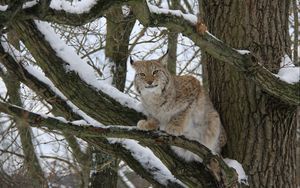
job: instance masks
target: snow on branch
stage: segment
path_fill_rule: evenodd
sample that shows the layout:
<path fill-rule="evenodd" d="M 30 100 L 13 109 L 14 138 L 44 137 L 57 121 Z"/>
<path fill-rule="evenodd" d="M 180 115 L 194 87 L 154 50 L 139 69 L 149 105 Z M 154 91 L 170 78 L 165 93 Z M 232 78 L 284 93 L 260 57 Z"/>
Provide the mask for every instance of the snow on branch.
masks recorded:
<path fill-rule="evenodd" d="M 57 35 L 51 29 L 50 34 L 46 32 L 46 37 L 42 34 L 33 21 L 24 21 L 13 25 L 16 32 L 23 41 L 30 52 L 36 61 L 36 63 L 59 90 L 75 105 L 91 117 L 104 124 L 111 124 L 134 125 L 143 116 L 139 109 L 139 103 L 119 91 L 111 86 L 98 80 L 94 73 L 92 68 L 88 66 L 85 62 L 81 60 L 71 47 L 67 46 L 61 39 L 55 40 L 50 37 L 57 39 Z"/>
<path fill-rule="evenodd" d="M 60 39 L 59 35 L 55 33 L 54 29 L 48 23 L 40 21 L 34 21 L 40 31 L 45 37 L 45 38 L 49 43 L 58 56 L 64 60 L 67 64 L 65 66 L 66 72 L 75 71 L 80 77 L 84 81 L 89 85 L 94 87 L 95 89 L 100 90 L 110 96 L 121 104 L 128 107 L 140 112 L 142 111 L 140 107 L 139 102 L 135 100 L 127 95 L 121 92 L 114 87 L 98 79 L 92 67 L 82 60 L 79 56 L 75 51 L 75 49 L 67 45 L 66 45 L 64 41 Z"/>
<path fill-rule="evenodd" d="M 137 141 L 130 139 L 119 139 L 112 138 L 108 139 L 110 143 L 115 144 L 113 143 L 118 143 L 122 145 L 122 146 L 130 151 L 131 151 L 133 157 L 138 161 L 139 161 L 142 166 L 150 172 L 151 172 L 153 176 L 156 180 L 162 184 L 167 186 L 169 183 L 167 182 L 175 182 L 182 185 L 182 187 L 186 187 L 184 184 L 174 177 L 174 176 L 169 170 L 154 154 L 149 148 L 141 146 Z"/>
<path fill-rule="evenodd" d="M 286 53 L 281 59 L 281 67 L 277 75 L 280 79 L 281 80 L 291 84 L 298 83 L 300 80 L 300 67 L 296 67 L 293 63 L 289 56 Z M 299 90 L 299 94 L 300 96 L 300 92 Z"/>
<path fill-rule="evenodd" d="M 30 64 L 23 64 L 20 52 L 12 46 L 10 45 L 2 38 L 1 40 L 1 44 L 4 50 L 8 53 L 11 57 L 15 59 L 16 62 L 15 63 L 19 63 L 19 67 L 23 69 L 23 74 L 25 71 L 38 80 L 38 81 L 48 86 L 46 87 L 52 90 L 55 94 L 57 96 L 67 104 L 72 111 L 81 117 L 87 122 L 94 125 L 100 125 L 100 123 L 86 114 L 86 113 L 81 110 L 63 95 L 63 93 L 56 87 L 55 86 L 50 79 L 46 77 L 44 73 L 35 66 L 34 66 Z M 14 62 L 9 62 L 10 64 L 14 63 Z M 16 71 L 15 69 L 11 71 Z M 7 63 L 6 66 L 8 65 L 9 66 Z"/>
<path fill-rule="evenodd" d="M 238 180 L 236 171 L 229 167 L 227 165 L 220 156 L 214 154 L 206 147 L 198 142 L 189 140 L 182 136 L 177 136 L 169 135 L 163 132 L 157 131 L 156 132 L 140 130 L 132 127 L 116 126 L 95 127 L 90 125 L 84 124 L 81 127 L 75 124 L 61 119 L 37 114 L 7 103 L 0 102 L 0 111 L 16 117 L 25 118 L 24 120 L 34 127 L 39 127 L 44 126 L 50 129 L 65 131 L 84 140 L 91 138 L 122 138 L 138 140 L 142 144 L 151 148 L 156 145 L 170 145 L 184 148 L 194 153 L 203 159 L 203 164 L 211 175 L 213 176 L 218 183 L 223 184 L 227 186 L 236 184 Z M 129 149 L 129 148 L 133 149 L 135 147 L 131 147 L 134 143 L 122 140 L 120 141 L 113 139 L 110 143 L 118 142 L 124 145 Z M 170 177 L 167 172 L 159 172 L 165 174 L 165 177 Z M 140 162 L 145 162 L 145 159 L 139 159 Z M 141 156 L 137 154 L 133 156 Z M 138 153 L 136 151 L 132 153 Z"/>
<path fill-rule="evenodd" d="M 196 24 L 197 22 L 197 16 L 192 14 L 184 14 L 182 11 L 178 10 L 172 10 L 164 8 L 160 8 L 156 6 L 152 5 L 147 1 L 147 4 L 151 13 L 160 14 L 168 14 L 173 15 L 179 17 L 181 17 L 193 24 Z"/>
<path fill-rule="evenodd" d="M 16 22 L 16 20 L 21 21 L 27 20 L 36 19 L 58 23 L 62 24 L 66 24 L 76 26 L 82 25 L 94 20 L 104 15 L 104 11 L 110 7 L 115 4 L 120 3 L 120 0 L 95 0 L 73 1 L 63 0 L 41 1 L 33 0 L 31 1 L 27 1 L 22 4 L 20 9 L 16 12 L 17 16 L 14 15 L 15 13 L 8 10 L 8 5 L 4 4 L 0 6 L 0 18 L 3 23 L 8 24 L 12 21 L 12 16 Z"/>
<path fill-rule="evenodd" d="M 75 0 L 71 1 L 65 0 L 52 0 L 50 4 L 50 7 L 53 9 L 57 10 L 61 10 L 65 11 L 69 13 L 73 13 L 80 14 L 85 12 L 89 12 L 93 6 L 97 3 L 97 0 L 87 0 L 81 1 Z"/>

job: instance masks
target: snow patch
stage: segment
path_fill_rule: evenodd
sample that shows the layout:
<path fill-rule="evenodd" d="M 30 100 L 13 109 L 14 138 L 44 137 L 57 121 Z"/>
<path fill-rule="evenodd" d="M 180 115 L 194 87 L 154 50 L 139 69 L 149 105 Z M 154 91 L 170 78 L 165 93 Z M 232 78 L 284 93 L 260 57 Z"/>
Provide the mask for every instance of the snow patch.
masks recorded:
<path fill-rule="evenodd" d="M 88 122 L 84 120 L 74 120 L 76 121 L 72 121 L 71 123 L 77 125 L 91 125 L 89 124 L 88 123 Z"/>
<path fill-rule="evenodd" d="M 237 161 L 232 159 L 226 158 L 224 160 L 226 164 L 230 167 L 234 168 L 236 171 L 238 175 L 238 182 L 240 183 L 244 183 L 242 184 L 248 185 L 248 177 L 245 172 L 241 164 Z"/>
<path fill-rule="evenodd" d="M 66 0 L 52 0 L 50 4 L 50 7 L 56 10 L 61 10 L 65 11 L 69 13 L 73 13 L 80 14 L 85 12 L 89 12 L 90 10 L 97 2 L 96 0 L 83 0 L 85 1 L 77 0 L 70 1 Z"/>
<path fill-rule="evenodd" d="M 286 54 L 281 58 L 280 68 L 281 66 L 281 68 L 284 67 L 295 67 L 295 66 L 292 61 L 290 57 Z"/>
<path fill-rule="evenodd" d="M 37 0 L 33 0 L 31 1 L 25 2 L 22 7 L 23 9 L 32 7 L 38 3 L 38 1 Z"/>
<path fill-rule="evenodd" d="M 170 14 L 178 17 L 182 17 L 186 20 L 193 24 L 196 24 L 197 22 L 197 16 L 196 16 L 192 14 L 185 14 L 181 12 L 183 11 L 177 10 L 172 10 L 165 8 L 160 8 L 156 6 L 152 5 L 147 1 L 150 12 L 158 14 Z"/>
<path fill-rule="evenodd" d="M 300 67 L 284 67 L 279 70 L 278 75 L 280 79 L 281 80 L 291 84 L 298 83 L 300 80 Z"/>
<path fill-rule="evenodd" d="M 250 54 L 250 51 L 248 50 L 239 50 L 235 49 L 236 51 L 242 55 L 249 54 Z"/>
<path fill-rule="evenodd" d="M 0 11 L 6 11 L 8 7 L 8 5 L 0 5 Z"/>
<path fill-rule="evenodd" d="M 280 79 L 281 80 L 291 84 L 296 83 L 300 81 L 300 67 L 296 67 L 293 63 L 289 56 L 286 53 L 281 59 L 280 67 L 281 65 L 281 67 L 277 75 Z"/>

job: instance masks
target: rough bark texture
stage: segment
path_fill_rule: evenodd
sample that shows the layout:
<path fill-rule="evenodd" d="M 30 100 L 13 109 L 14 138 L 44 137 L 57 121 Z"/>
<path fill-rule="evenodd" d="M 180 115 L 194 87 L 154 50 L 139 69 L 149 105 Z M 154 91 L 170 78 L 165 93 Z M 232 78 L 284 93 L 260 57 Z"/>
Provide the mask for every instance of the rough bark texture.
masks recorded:
<path fill-rule="evenodd" d="M 292 0 L 292 5 L 294 20 L 294 24 L 293 22 L 294 28 L 294 33 L 293 48 L 293 52 L 294 64 L 298 66 L 300 66 L 300 62 L 299 59 L 298 54 L 299 38 L 299 11 L 298 4 L 300 7 L 299 0 L 297 4 L 297 0 Z"/>
<path fill-rule="evenodd" d="M 167 67 L 171 74 L 176 75 L 176 67 L 177 61 L 176 63 L 177 57 L 177 50 L 178 34 L 175 30 L 171 29 L 169 29 L 168 36 L 168 58 Z M 170 8 L 173 9 L 179 9 L 179 1 L 175 0 L 172 0 L 171 3 Z"/>
<path fill-rule="evenodd" d="M 227 157 L 236 159 L 242 163 L 248 175 L 250 187 L 296 187 L 295 164 L 295 155 L 296 127 L 295 118 L 296 106 L 283 104 L 278 100 L 267 95 L 251 81 L 246 79 L 244 75 L 233 67 L 208 56 L 205 63 L 206 63 L 210 94 L 213 102 L 220 115 L 228 136 L 228 143 L 224 153 Z M 285 54 L 290 54 L 290 49 L 288 31 L 288 20 L 289 0 L 256 1 L 258 0 L 247 1 L 230 0 L 220 1 L 203 1 L 204 18 L 210 32 L 215 35 L 229 45 L 237 49 L 246 49 L 252 51 L 263 65 L 273 72 L 278 70 L 281 57 Z"/>
<path fill-rule="evenodd" d="M 135 18 L 130 10 L 127 15 L 123 15 L 121 6 L 115 6 L 110 8 L 107 14 L 107 28 L 106 45 L 105 50 L 106 58 L 109 58 L 111 63 L 113 63 L 112 68 L 113 79 L 113 83 L 119 91 L 124 91 L 126 79 L 127 69 L 127 59 L 129 55 L 128 52 L 129 40 L 131 32 L 135 23 Z"/>
<path fill-rule="evenodd" d="M 177 41 L 178 35 L 179 34 L 171 29 L 170 28 L 168 35 L 168 62 L 167 67 L 171 74 L 176 75 L 176 69 L 177 51 L 177 45 L 178 39 Z"/>
<path fill-rule="evenodd" d="M 90 187 L 93 188 L 115 188 L 117 187 L 118 173 L 117 174 L 119 161 L 117 159 L 112 157 L 112 156 L 102 152 L 94 152 L 93 155 L 93 159 L 92 159 L 95 164 L 93 165 L 94 169 L 93 173 L 91 173 L 90 182 Z"/>

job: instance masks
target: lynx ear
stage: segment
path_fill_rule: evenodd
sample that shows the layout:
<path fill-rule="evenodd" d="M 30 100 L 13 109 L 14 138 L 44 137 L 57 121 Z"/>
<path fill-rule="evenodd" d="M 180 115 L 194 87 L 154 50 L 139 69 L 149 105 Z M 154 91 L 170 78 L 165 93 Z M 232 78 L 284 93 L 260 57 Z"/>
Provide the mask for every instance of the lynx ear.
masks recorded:
<path fill-rule="evenodd" d="M 158 60 L 162 65 L 167 66 L 168 62 L 168 49 L 167 51 L 163 56 L 158 59 Z"/>

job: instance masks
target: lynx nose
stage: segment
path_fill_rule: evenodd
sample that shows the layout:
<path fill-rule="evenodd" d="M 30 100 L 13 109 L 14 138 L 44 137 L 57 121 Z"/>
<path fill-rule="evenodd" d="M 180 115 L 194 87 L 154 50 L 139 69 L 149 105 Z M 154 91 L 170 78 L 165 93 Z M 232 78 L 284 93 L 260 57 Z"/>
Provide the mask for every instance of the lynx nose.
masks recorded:
<path fill-rule="evenodd" d="M 152 85 L 153 81 L 151 80 L 147 81 L 148 86 L 149 85 Z"/>

